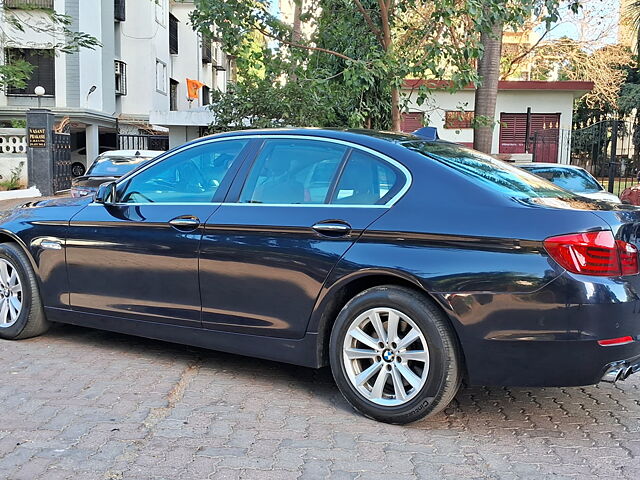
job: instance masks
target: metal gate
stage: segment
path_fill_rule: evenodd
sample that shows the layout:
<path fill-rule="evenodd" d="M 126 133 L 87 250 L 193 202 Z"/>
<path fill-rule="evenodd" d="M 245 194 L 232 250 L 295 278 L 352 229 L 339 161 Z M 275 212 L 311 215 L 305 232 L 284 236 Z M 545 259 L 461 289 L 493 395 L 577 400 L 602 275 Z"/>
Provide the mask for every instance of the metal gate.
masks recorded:
<path fill-rule="evenodd" d="M 599 121 L 586 126 L 582 125 L 572 131 L 570 163 L 586 169 L 609 191 L 619 195 L 625 188 L 638 183 L 638 177 L 640 173 L 640 165 L 635 131 L 637 127 L 632 122 L 614 118 Z"/>
<path fill-rule="evenodd" d="M 71 189 L 71 145 L 69 133 L 59 133 L 54 131 L 52 134 L 52 158 L 53 180 L 53 190 L 55 193 Z"/>
<path fill-rule="evenodd" d="M 118 144 L 117 148 L 123 150 L 160 150 L 165 151 L 169 149 L 169 139 L 168 135 L 156 135 L 134 134 L 118 134 L 117 144 Z"/>

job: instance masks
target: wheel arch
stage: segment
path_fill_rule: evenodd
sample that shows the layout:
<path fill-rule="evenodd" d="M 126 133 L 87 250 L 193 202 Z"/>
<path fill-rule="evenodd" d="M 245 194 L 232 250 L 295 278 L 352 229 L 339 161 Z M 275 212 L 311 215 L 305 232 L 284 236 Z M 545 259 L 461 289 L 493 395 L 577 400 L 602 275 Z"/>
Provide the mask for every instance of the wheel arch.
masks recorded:
<path fill-rule="evenodd" d="M 21 249 L 29 260 L 33 269 L 36 274 L 36 278 L 40 281 L 39 275 L 37 274 L 38 270 L 38 266 L 35 260 L 24 241 L 14 233 L 4 229 L 0 229 L 0 243 L 6 243 L 10 242 L 18 244 Z"/>
<path fill-rule="evenodd" d="M 346 303 L 361 292 L 373 287 L 385 285 L 392 285 L 406 288 L 426 297 L 441 310 L 451 327 L 458 345 L 464 368 L 465 362 L 464 353 L 455 321 L 451 318 L 450 307 L 443 299 L 428 292 L 416 278 L 404 272 L 367 269 L 369 270 L 355 272 L 342 278 L 324 289 L 316 304 L 309 327 L 309 331 L 317 333 L 317 366 L 328 366 L 329 353 L 329 340 L 335 319 Z"/>

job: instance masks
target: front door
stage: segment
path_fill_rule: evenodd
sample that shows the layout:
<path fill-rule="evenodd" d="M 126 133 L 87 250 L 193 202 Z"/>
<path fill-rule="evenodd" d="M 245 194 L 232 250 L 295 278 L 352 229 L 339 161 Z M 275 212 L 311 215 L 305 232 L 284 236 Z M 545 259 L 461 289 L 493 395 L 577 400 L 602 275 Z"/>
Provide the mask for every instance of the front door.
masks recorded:
<path fill-rule="evenodd" d="M 200 273 L 203 308 L 203 325 L 207 328 L 232 332 L 281 337 L 298 338 L 303 336 L 318 294 L 329 272 L 366 227 L 386 212 L 408 180 L 401 166 L 389 162 L 378 155 L 340 143 L 301 137 L 295 138 L 273 138 L 265 140 L 255 161 L 245 167 L 232 188 L 230 196 L 234 201 L 223 204 L 206 223 L 201 249 Z"/>
<path fill-rule="evenodd" d="M 198 251 L 206 220 L 216 209 L 226 193 L 250 141 L 240 139 L 201 143 L 186 147 L 121 180 L 117 189 L 117 202 L 113 205 L 91 204 L 77 214 L 70 223 L 66 250 L 70 289 L 70 304 L 73 309 L 85 312 L 135 319 L 195 326 L 200 326 L 200 299 L 198 273 Z"/>

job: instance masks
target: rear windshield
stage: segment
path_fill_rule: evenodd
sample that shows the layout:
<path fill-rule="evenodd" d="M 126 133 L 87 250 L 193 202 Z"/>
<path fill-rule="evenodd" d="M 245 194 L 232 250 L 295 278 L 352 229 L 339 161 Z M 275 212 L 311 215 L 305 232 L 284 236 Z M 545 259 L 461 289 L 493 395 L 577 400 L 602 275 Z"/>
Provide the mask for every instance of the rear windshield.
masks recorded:
<path fill-rule="evenodd" d="M 578 168 L 546 167 L 525 167 L 526 170 L 547 180 L 562 188 L 578 193 L 595 193 L 603 190 L 597 182 L 590 174 L 583 170 Z"/>
<path fill-rule="evenodd" d="M 510 196 L 532 198 L 575 198 L 576 195 L 561 188 L 546 180 L 512 165 L 476 151 L 456 144 L 441 142 L 416 141 L 403 143 L 406 148 L 432 158 L 454 169 L 463 174 L 473 181 Z"/>
<path fill-rule="evenodd" d="M 109 157 L 108 159 L 104 159 L 94 162 L 88 170 L 86 175 L 103 176 L 122 176 L 137 167 L 152 159 L 154 157 L 138 157 L 134 159 L 130 157 Z"/>

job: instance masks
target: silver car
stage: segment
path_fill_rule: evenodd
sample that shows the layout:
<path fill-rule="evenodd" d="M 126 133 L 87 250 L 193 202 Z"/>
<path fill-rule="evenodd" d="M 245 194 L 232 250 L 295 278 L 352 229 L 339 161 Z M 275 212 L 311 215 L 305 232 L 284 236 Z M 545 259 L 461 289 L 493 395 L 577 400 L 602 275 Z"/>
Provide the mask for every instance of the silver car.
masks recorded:
<path fill-rule="evenodd" d="M 543 178 L 566 190 L 588 198 L 615 203 L 621 203 L 619 197 L 605 190 L 603 186 L 588 172 L 583 168 L 571 165 L 552 163 L 535 162 L 535 163 L 516 164 L 517 166 Z"/>

